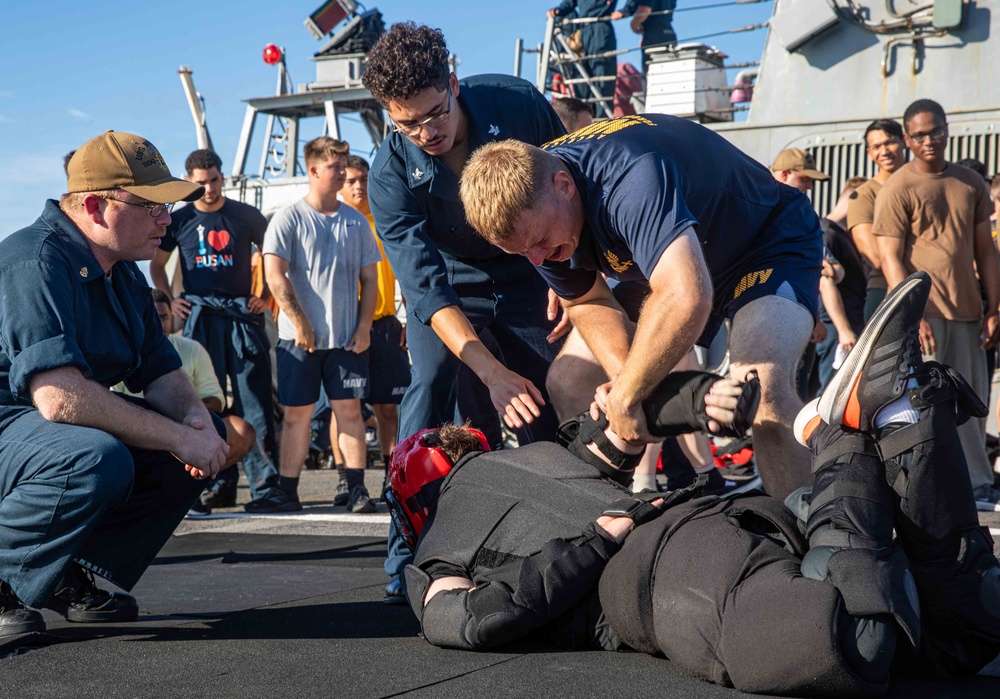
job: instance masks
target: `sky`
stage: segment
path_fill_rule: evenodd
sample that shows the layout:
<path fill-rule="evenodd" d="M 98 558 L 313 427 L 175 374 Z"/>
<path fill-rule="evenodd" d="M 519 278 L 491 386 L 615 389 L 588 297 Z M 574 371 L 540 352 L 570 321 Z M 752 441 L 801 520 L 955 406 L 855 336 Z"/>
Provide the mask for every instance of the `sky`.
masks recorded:
<path fill-rule="evenodd" d="M 195 84 L 206 102 L 208 127 L 226 172 L 233 161 L 245 109 L 242 99 L 274 94 L 277 70 L 260 59 L 263 46 L 272 42 L 286 49 L 286 62 L 294 85 L 315 80 L 315 67 L 309 59 L 321 45 L 307 31 L 302 22 L 323 0 L 175 0 L 169 4 L 144 0 L 99 0 L 93 4 L 69 0 L 36 0 L 29 2 L 0 2 L 0 25 L 4 30 L 5 48 L 0 80 L 0 239 L 35 220 L 47 198 L 55 198 L 65 190 L 63 155 L 108 129 L 139 134 L 157 146 L 174 175 L 182 176 L 184 159 L 197 145 L 193 123 L 177 71 L 182 65 L 191 67 Z M 387 24 L 408 20 L 442 29 L 450 49 L 460 59 L 459 77 L 489 72 L 512 73 L 516 38 L 531 47 L 543 40 L 547 2 L 526 0 L 384 0 L 366 5 L 380 9 Z M 674 26 L 680 40 L 762 22 L 771 15 L 772 2 L 676 13 Z M 704 39 L 729 55 L 729 62 L 759 60 L 766 35 L 765 30 Z M 358 132 L 344 129 L 355 153 L 370 156 L 373 145 Z M 635 48 L 639 42 L 624 20 L 616 24 L 619 48 Z M 679 0 L 681 11 L 726 0 Z M 534 78 L 535 55 L 524 56 L 523 78 Z M 255 145 L 248 162 L 256 164 L 261 150 Z M 629 60 L 639 64 L 637 52 Z"/>

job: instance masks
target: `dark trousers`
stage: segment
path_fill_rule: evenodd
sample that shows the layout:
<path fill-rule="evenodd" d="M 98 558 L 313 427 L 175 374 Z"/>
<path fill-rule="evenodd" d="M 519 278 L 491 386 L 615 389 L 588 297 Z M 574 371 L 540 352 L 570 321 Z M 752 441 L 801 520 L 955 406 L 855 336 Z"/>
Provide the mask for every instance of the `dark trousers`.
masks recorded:
<path fill-rule="evenodd" d="M 277 446 L 275 436 L 274 407 L 272 389 L 272 371 L 268 349 L 269 345 L 263 327 L 248 326 L 245 331 L 259 335 L 260 352 L 253 354 L 245 348 L 238 348 L 233 341 L 234 325 L 238 320 L 228 316 L 206 312 L 201 312 L 195 324 L 189 319 L 184 328 L 184 335 L 199 342 L 206 348 L 223 391 L 227 394 L 231 381 L 232 395 L 232 413 L 247 420 L 255 429 L 257 436 L 256 444 L 242 461 L 253 499 L 257 499 L 277 485 Z M 211 487 L 235 497 L 239 472 L 235 467 L 221 473 Z"/>
<path fill-rule="evenodd" d="M 28 409 L 5 423 L 0 433 L 0 579 L 9 583 L 22 602 L 34 607 L 45 606 L 68 565 L 73 560 L 128 591 L 132 588 L 204 489 L 205 482 L 191 477 L 177 459 L 167 452 L 128 447 L 102 430 L 48 422 L 37 410 Z M 216 429 L 225 436 L 224 423 L 213 415 Z"/>

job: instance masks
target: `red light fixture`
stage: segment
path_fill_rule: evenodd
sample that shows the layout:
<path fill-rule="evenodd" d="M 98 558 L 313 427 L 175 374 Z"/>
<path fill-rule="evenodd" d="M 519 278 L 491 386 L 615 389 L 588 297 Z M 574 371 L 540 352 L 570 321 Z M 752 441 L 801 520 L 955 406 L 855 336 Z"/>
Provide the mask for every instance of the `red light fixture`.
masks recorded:
<path fill-rule="evenodd" d="M 262 54 L 263 61 L 268 65 L 274 65 L 280 62 L 283 56 L 283 50 L 271 42 L 264 47 Z"/>

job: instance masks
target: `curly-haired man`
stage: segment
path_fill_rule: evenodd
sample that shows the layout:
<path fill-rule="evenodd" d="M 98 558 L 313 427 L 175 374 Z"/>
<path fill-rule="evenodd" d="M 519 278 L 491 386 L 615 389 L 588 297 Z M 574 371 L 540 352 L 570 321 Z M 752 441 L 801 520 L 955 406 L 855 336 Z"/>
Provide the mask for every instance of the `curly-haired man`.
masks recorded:
<path fill-rule="evenodd" d="M 474 374 L 473 391 L 488 390 L 492 404 L 510 427 L 518 429 L 521 443 L 553 438 L 556 420 L 544 392 L 544 377 L 558 347 L 547 342 L 554 323 L 548 318 L 546 285 L 525 259 L 507 253 L 479 238 L 468 225 L 459 196 L 458 178 L 471 151 L 484 143 L 513 138 L 539 145 L 565 133 L 556 115 L 538 91 L 527 82 L 510 76 L 486 75 L 459 80 L 450 72 L 445 38 L 436 29 L 406 23 L 394 25 L 369 53 L 363 82 L 393 121 L 393 131 L 381 146 L 370 171 L 369 196 L 376 229 L 407 301 L 407 339 L 413 362 L 412 382 L 401 404 L 399 437 L 404 438 L 422 429 L 455 419 L 458 377 L 463 364 Z M 491 412 L 485 419 L 467 415 L 497 443 L 500 428 Z M 504 360 L 495 358 L 477 335 L 487 329 L 496 340 Z M 386 571 L 394 576 L 400 568 L 389 560 Z"/>

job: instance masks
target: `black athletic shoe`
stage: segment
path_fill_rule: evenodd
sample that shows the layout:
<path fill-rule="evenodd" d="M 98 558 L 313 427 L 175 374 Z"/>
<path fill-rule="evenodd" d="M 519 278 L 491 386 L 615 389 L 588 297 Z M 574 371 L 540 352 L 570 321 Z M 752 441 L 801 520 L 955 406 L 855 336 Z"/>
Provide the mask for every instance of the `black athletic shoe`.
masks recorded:
<path fill-rule="evenodd" d="M 349 491 L 346 479 L 340 479 L 338 482 L 333 500 L 333 505 L 338 507 L 347 505 L 349 498 Z"/>
<path fill-rule="evenodd" d="M 236 506 L 236 496 L 226 495 L 216 490 L 209 490 L 202 494 L 201 499 L 202 504 L 210 508 L 227 508 Z"/>
<path fill-rule="evenodd" d="M 350 491 L 347 506 L 347 510 L 352 513 L 359 514 L 367 514 L 376 512 L 377 508 L 376 502 L 370 497 L 368 492 L 364 485 L 358 484 Z"/>
<path fill-rule="evenodd" d="M 11 636 L 35 632 L 44 632 L 45 624 L 41 614 L 26 607 L 18 598 L 7 583 L 0 581 L 0 639 Z"/>
<path fill-rule="evenodd" d="M 212 514 L 212 508 L 199 499 L 190 508 L 186 516 L 188 518 L 197 518 L 206 517 Z"/>
<path fill-rule="evenodd" d="M 300 511 L 303 509 L 297 494 L 287 492 L 277 487 L 271 489 L 266 495 L 245 505 L 244 508 L 247 513 L 256 514 L 265 514 Z"/>
<path fill-rule="evenodd" d="M 909 376 L 923 367 L 918 334 L 919 326 L 931 287 L 930 277 L 925 272 L 916 272 L 908 277 L 891 291 L 879 306 L 841 367 L 819 399 L 817 410 L 823 421 L 831 425 L 842 425 L 871 434 L 875 416 L 883 407 L 904 395 Z"/>
<path fill-rule="evenodd" d="M 138 608 L 135 598 L 125 593 L 110 593 L 97 587 L 94 574 L 74 562 L 67 570 L 54 593 L 45 606 L 61 614 L 70 622 L 85 623 L 104 623 L 127 622 L 136 619 L 138 615 Z"/>

